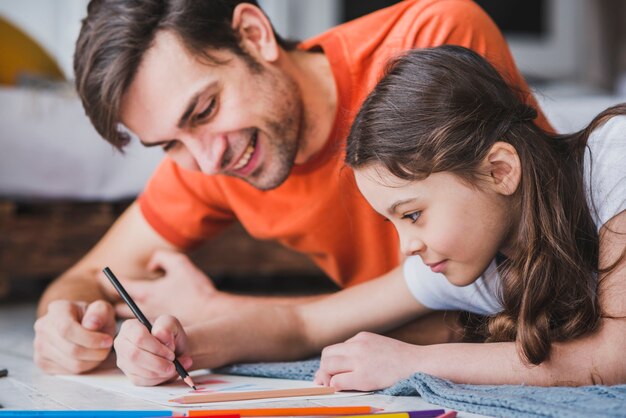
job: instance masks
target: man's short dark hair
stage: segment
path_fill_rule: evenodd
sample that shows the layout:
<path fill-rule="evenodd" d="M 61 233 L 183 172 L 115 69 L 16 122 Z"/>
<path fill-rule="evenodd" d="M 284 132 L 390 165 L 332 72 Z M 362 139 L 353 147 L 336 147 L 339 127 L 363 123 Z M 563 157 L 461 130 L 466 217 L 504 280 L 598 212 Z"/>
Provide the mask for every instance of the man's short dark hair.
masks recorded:
<path fill-rule="evenodd" d="M 169 30 L 176 34 L 190 52 L 216 64 L 220 63 L 208 52 L 213 49 L 223 49 L 231 51 L 249 62 L 254 60 L 241 47 L 239 34 L 231 26 L 234 8 L 241 3 L 250 3 L 258 7 L 257 1 L 227 0 L 92 0 L 88 6 L 88 15 L 83 21 L 74 56 L 74 66 L 77 90 L 89 118 L 100 135 L 120 150 L 129 142 L 131 136 L 119 129 L 121 100 L 132 82 L 144 54 L 151 46 L 158 31 Z M 294 50 L 296 43 L 285 40 L 274 32 L 278 45 L 287 50 Z"/>

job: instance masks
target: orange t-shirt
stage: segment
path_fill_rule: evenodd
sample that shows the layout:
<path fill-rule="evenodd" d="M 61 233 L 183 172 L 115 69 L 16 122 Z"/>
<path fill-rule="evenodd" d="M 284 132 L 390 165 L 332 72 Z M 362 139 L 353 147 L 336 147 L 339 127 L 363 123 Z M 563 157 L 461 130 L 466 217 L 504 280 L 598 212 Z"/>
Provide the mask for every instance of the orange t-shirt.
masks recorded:
<path fill-rule="evenodd" d="M 351 123 L 362 102 L 382 75 L 382 69 L 389 58 L 408 49 L 454 44 L 471 48 L 485 56 L 512 82 L 527 91 L 527 87 L 516 68 L 505 41 L 496 26 L 478 6 L 469 0 L 414 0 L 403 2 L 339 26 L 301 44 L 302 49 L 321 48 L 330 62 L 338 91 L 338 105 L 332 132 L 323 150 L 306 163 L 294 167 L 287 180 L 277 188 L 269 191 L 260 191 L 242 180 L 222 175 L 210 176 L 182 169 L 167 157 L 156 171 L 139 200 L 142 213 L 153 228 L 166 239 L 182 249 L 187 249 L 213 236 L 235 220 L 239 221 L 254 238 L 276 240 L 287 247 L 309 256 L 331 278 L 341 286 L 351 286 L 382 275 L 398 265 L 400 260 L 398 239 L 392 225 L 373 211 L 357 189 L 351 169 L 344 166 L 342 149 Z"/>

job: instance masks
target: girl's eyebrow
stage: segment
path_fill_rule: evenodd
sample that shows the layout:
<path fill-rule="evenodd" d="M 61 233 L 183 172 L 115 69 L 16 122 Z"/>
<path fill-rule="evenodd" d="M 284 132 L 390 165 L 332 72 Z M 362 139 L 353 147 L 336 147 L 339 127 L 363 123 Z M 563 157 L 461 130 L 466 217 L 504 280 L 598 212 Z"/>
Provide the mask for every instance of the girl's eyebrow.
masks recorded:
<path fill-rule="evenodd" d="M 412 203 L 418 200 L 417 198 L 407 198 L 409 199 L 399 200 L 393 203 L 387 210 L 388 214 L 393 214 L 397 212 L 398 207 L 408 203 Z"/>

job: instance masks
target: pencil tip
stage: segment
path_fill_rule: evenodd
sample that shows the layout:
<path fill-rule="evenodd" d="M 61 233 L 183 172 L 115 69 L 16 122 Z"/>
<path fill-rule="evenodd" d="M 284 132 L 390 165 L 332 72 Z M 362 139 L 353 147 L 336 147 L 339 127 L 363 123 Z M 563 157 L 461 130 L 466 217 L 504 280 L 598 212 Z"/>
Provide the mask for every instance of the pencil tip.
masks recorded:
<path fill-rule="evenodd" d="M 188 374 L 183 380 L 187 385 L 195 390 L 197 390 L 195 384 L 192 379 Z"/>

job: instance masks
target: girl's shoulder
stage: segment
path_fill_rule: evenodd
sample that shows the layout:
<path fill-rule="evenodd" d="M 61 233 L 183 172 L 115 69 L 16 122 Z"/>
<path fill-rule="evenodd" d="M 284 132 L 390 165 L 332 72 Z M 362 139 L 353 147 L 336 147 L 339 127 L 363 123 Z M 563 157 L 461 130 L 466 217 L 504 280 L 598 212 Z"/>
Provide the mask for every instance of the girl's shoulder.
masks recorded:
<path fill-rule="evenodd" d="M 619 115 L 610 118 L 604 123 L 595 129 L 591 134 L 587 142 L 588 147 L 592 148 L 598 148 L 602 149 L 623 145 L 626 141 L 626 115 Z"/>
<path fill-rule="evenodd" d="M 626 115 L 612 117 L 592 132 L 588 139 L 584 159 L 584 183 L 589 206 L 598 231 L 609 220 L 626 209 Z"/>
<path fill-rule="evenodd" d="M 407 258 L 404 263 L 404 278 L 411 293 L 420 303 L 430 309 L 437 310 L 461 310 L 482 315 L 494 315 L 502 310 L 500 280 L 495 260 L 491 262 L 483 274 L 475 281 L 467 286 L 459 287 L 450 283 L 442 273 L 434 273 L 423 261 L 420 256 L 415 255 Z"/>

